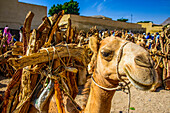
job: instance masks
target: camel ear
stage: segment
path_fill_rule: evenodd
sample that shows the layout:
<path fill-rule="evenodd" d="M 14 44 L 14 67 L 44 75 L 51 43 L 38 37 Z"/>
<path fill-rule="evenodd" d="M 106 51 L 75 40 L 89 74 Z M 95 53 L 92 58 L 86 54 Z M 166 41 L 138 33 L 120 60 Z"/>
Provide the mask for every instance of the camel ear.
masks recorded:
<path fill-rule="evenodd" d="M 93 37 L 89 37 L 89 48 L 95 53 L 97 53 L 98 49 L 98 38 L 95 36 L 91 36 Z"/>

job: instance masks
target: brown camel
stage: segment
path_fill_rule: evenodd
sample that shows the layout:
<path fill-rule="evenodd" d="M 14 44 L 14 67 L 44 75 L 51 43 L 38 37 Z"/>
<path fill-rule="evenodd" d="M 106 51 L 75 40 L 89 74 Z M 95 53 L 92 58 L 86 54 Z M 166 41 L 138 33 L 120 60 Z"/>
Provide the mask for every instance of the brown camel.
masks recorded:
<path fill-rule="evenodd" d="M 144 36 L 143 36 L 140 34 L 137 38 L 136 44 L 141 46 L 145 48 L 145 43 L 146 45 L 145 41 Z"/>
<path fill-rule="evenodd" d="M 97 83 L 101 86 L 107 88 L 113 88 L 117 87 L 120 81 L 124 81 L 123 77 L 127 77 L 132 84 L 137 88 L 142 90 L 146 90 L 150 89 L 153 85 L 155 81 L 155 71 L 153 66 L 153 62 L 150 55 L 149 54 L 146 50 L 141 47 L 136 45 L 136 44 L 121 39 L 117 37 L 111 37 L 104 39 L 100 44 L 99 49 L 92 48 L 92 50 L 97 50 L 92 52 L 97 53 L 97 58 L 96 60 L 97 62 L 94 70 L 93 77 L 96 83 Z M 115 92 L 115 90 L 111 90 L 103 89 L 98 86 L 93 82 L 92 81 L 90 93 L 87 104 L 85 109 L 85 113 L 109 113 L 110 111 L 112 98 Z M 99 46 L 94 41 L 91 46 L 92 47 L 94 47 Z"/>
<path fill-rule="evenodd" d="M 97 42 L 94 37 L 90 37 L 90 41 L 92 41 L 90 46 L 95 54 L 96 62 L 94 67 L 93 78 L 94 82 L 91 83 L 90 92 L 88 100 L 86 107 L 84 111 L 86 113 L 109 113 L 111 108 L 111 101 L 116 89 L 120 81 L 124 81 L 128 78 L 132 85 L 139 89 L 144 90 L 149 90 L 154 85 L 155 81 L 155 71 L 151 57 L 147 51 L 141 47 L 133 43 L 123 39 L 116 37 L 113 36 L 103 39 L 100 44 L 96 43 Z M 79 113 L 77 106 L 76 107 L 67 96 L 64 100 L 65 110 L 66 113 Z M 57 110 L 54 97 L 53 95 L 48 104 L 48 112 L 57 112 Z M 92 48 L 96 47 L 100 49 Z"/>

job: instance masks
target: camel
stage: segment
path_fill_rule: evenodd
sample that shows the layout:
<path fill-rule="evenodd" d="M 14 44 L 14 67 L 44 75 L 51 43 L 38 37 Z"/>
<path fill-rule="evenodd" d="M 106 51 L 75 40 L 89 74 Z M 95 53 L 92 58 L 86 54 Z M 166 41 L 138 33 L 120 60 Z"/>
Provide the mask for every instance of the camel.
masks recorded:
<path fill-rule="evenodd" d="M 150 55 L 149 54 L 146 50 L 139 46 L 131 42 L 122 39 L 117 37 L 111 36 L 101 41 L 100 45 L 98 48 L 100 49 L 92 48 L 98 46 L 95 40 L 91 46 L 94 53 L 97 53 L 96 65 L 93 74 L 93 78 L 97 84 L 98 83 L 101 86 L 107 88 L 105 89 L 104 89 L 98 86 L 93 82 L 91 84 L 90 93 L 87 104 L 85 109 L 85 113 L 109 113 L 110 111 L 112 98 L 115 92 L 115 90 L 110 90 L 108 89 L 117 87 L 120 81 L 126 81 L 122 78 L 126 76 L 128 78 L 132 85 L 141 90 L 148 90 L 154 86 L 155 80 L 155 76 L 156 72 L 155 71 L 153 62 Z M 90 37 L 94 39 L 96 38 L 92 37 Z"/>
<path fill-rule="evenodd" d="M 141 90 L 147 90 L 151 89 L 154 85 L 156 76 L 155 77 L 156 72 L 155 71 L 153 62 L 150 55 L 149 54 L 145 49 L 133 43 L 118 37 L 111 36 L 104 39 L 98 45 L 98 42 L 94 36 L 91 37 L 90 38 L 90 46 L 94 53 L 95 57 L 92 58 L 96 59 L 96 60 L 94 68 L 90 90 L 90 93 L 88 99 L 87 104 L 84 110 L 84 113 L 109 113 L 111 108 L 111 101 L 116 90 L 115 90 L 118 86 L 120 81 L 121 83 L 122 81 L 126 83 L 127 78 L 131 83 L 132 85 Z M 68 97 L 64 95 L 64 99 L 65 113 L 80 113 L 80 112 L 77 108 L 77 107 Z M 57 110 L 55 102 L 55 98 L 54 93 L 53 95 L 47 104 L 48 107 L 47 112 L 57 112 Z M 33 113 L 34 110 L 30 109 Z"/>
<path fill-rule="evenodd" d="M 136 44 L 141 46 L 145 48 L 145 40 L 143 35 L 142 37 L 141 33 L 137 38 Z"/>

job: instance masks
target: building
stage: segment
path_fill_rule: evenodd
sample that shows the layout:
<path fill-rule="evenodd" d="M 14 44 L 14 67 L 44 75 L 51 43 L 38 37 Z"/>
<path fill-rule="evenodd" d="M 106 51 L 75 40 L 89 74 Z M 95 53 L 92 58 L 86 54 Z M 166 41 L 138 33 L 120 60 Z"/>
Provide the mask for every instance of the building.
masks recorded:
<path fill-rule="evenodd" d="M 137 23 L 141 25 L 142 25 L 143 28 L 146 28 L 146 33 L 150 33 L 153 34 L 157 32 L 161 32 L 163 29 L 163 25 L 160 25 L 154 24 L 151 22 L 147 23 Z"/>
<path fill-rule="evenodd" d="M 32 22 L 31 28 L 33 29 L 38 27 L 41 23 L 42 22 L 42 18 L 45 16 L 47 16 L 47 7 L 45 6 L 36 5 L 25 3 L 20 2 L 17 0 L 1 0 L 0 5 L 0 27 L 1 29 L 4 28 L 7 24 L 11 30 L 12 29 L 19 30 L 20 26 L 24 24 L 24 21 L 26 16 L 29 11 L 31 11 L 35 14 L 33 19 Z"/>
<path fill-rule="evenodd" d="M 59 24 L 60 25 L 67 25 L 69 17 L 71 20 L 72 26 L 77 28 L 79 30 L 89 31 L 89 29 L 95 26 L 100 30 L 103 30 L 107 28 L 107 29 L 111 30 L 111 31 L 116 29 L 117 30 L 122 30 L 122 29 L 126 31 L 132 31 L 134 33 L 142 33 L 146 32 L 146 29 L 144 28 L 142 28 L 142 26 L 138 24 L 132 23 L 122 22 L 118 21 L 114 21 L 111 19 L 107 17 L 106 18 L 103 16 L 99 16 L 101 17 L 97 16 L 91 17 L 75 15 L 71 14 L 65 14 L 62 18 Z"/>
<path fill-rule="evenodd" d="M 97 18 L 102 19 L 112 20 L 112 18 L 106 17 L 102 15 L 93 15 L 95 16 L 90 16 L 88 17 L 93 17 Z"/>

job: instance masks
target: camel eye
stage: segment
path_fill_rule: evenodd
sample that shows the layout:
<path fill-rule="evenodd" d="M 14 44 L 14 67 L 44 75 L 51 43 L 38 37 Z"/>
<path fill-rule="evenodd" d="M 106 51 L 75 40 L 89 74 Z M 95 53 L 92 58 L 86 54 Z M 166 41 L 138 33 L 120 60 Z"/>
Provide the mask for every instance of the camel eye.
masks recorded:
<path fill-rule="evenodd" d="M 102 56 L 107 57 L 111 54 L 107 52 L 102 52 Z"/>
<path fill-rule="evenodd" d="M 101 50 L 101 54 L 103 58 L 104 59 L 108 61 L 111 61 L 113 57 L 113 51 L 105 50 Z"/>

